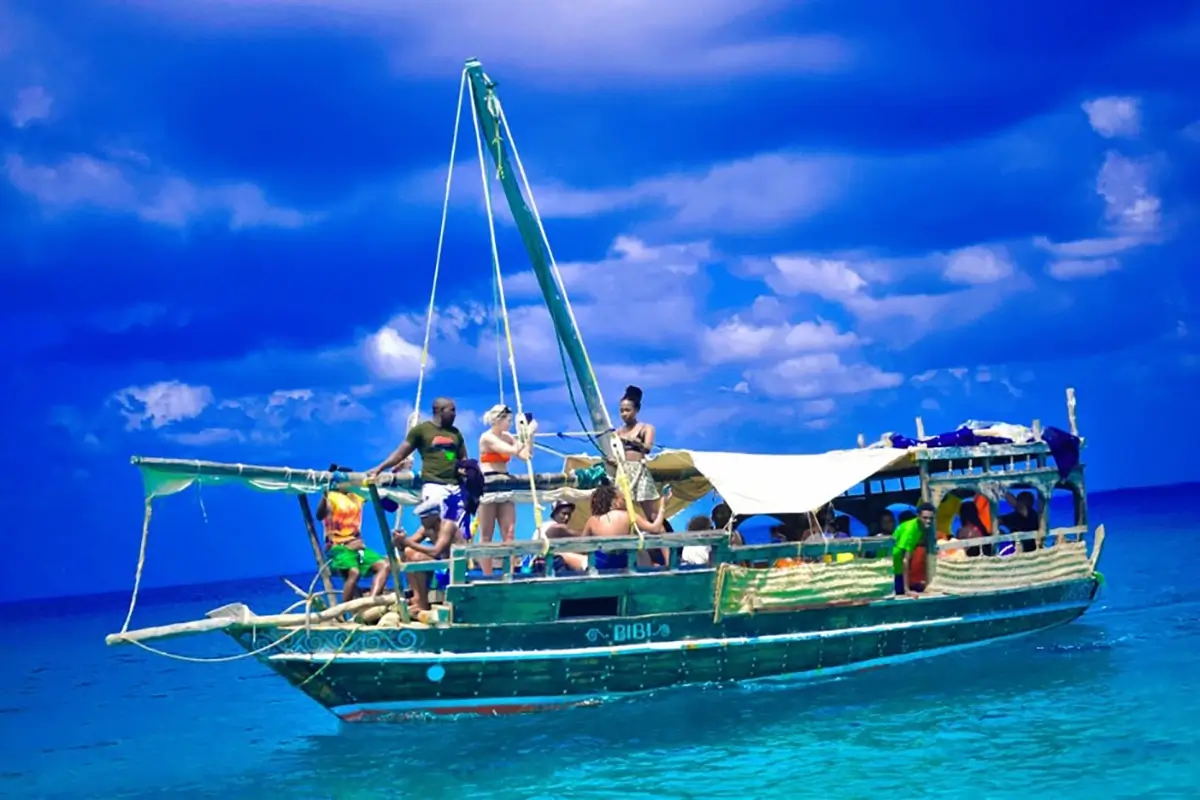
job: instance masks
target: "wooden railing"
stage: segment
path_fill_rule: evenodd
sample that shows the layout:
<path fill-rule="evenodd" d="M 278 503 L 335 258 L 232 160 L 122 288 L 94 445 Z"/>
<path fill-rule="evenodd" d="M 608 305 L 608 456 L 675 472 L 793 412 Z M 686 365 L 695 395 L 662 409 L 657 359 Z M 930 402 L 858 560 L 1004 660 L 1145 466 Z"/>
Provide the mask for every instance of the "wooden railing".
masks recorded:
<path fill-rule="evenodd" d="M 500 575 L 506 580 L 511 580 L 514 563 L 526 557 L 544 556 L 546 564 L 546 577 L 554 577 L 554 555 L 566 553 L 582 553 L 588 556 L 588 574 L 596 574 L 595 553 L 629 553 L 641 550 L 668 550 L 668 568 L 677 569 L 680 565 L 680 550 L 692 546 L 714 547 L 719 551 L 728 547 L 729 533 L 725 531 L 687 532 L 678 533 L 647 534 L 640 538 L 635 536 L 613 537 L 570 537 L 547 540 L 526 540 L 507 543 L 476 543 L 453 546 L 451 557 L 451 584 L 467 582 L 467 559 L 501 561 Z M 624 571 L 632 572 L 635 568 L 634 558 L 629 558 Z"/>

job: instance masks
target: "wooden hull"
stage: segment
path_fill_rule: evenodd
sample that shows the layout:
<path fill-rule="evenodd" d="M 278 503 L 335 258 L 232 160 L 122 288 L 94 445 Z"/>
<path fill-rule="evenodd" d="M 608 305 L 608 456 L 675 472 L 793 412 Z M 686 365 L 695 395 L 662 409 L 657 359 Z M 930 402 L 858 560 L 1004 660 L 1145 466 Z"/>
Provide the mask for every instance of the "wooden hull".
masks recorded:
<path fill-rule="evenodd" d="M 819 677 L 947 653 L 1068 623 L 1085 612 L 1095 597 L 1099 583 L 1091 578 L 985 595 L 924 597 L 730 616 L 714 623 L 711 613 L 659 614 L 634 618 L 596 618 L 521 625 L 453 626 L 423 629 L 362 628 L 355 631 L 327 627 L 298 632 L 261 656 L 265 663 L 346 722 L 393 721 L 437 715 L 521 713 L 589 704 L 679 686 Z M 231 628 L 230 633 L 246 649 L 259 649 L 283 633 Z"/>

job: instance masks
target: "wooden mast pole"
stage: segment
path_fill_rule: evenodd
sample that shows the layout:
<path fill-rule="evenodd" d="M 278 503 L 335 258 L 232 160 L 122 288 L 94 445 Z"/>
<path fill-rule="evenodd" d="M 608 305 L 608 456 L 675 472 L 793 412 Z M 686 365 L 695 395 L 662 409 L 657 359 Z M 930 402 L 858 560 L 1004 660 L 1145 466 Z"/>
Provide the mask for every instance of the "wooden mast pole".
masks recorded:
<path fill-rule="evenodd" d="M 407 603 L 404 598 L 401 572 L 399 564 L 404 554 L 398 555 L 391 536 L 391 532 L 381 500 L 378 488 L 374 483 L 369 483 L 367 487 L 370 495 L 376 518 L 382 534 L 394 585 L 396 602 L 395 609 L 404 623 L 408 623 L 410 619 Z"/>
<path fill-rule="evenodd" d="M 567 356 L 586 403 L 602 457 L 609 457 L 612 423 L 601 396 L 598 384 L 572 313 L 565 289 L 556 278 L 552 255 L 544 238 L 544 232 L 530 205 L 536 206 L 531 196 L 527 201 L 517 180 L 503 134 L 507 129 L 495 90 L 496 85 L 484 72 L 480 62 L 473 58 L 467 61 L 465 67 L 470 85 L 471 99 L 483 132 L 486 148 L 492 159 L 507 202 L 529 256 L 534 273 L 559 339 Z"/>
<path fill-rule="evenodd" d="M 325 590 L 329 598 L 330 605 L 336 603 L 338 599 L 328 570 L 325 564 L 325 560 L 309 499 L 307 494 L 299 494 L 298 500 L 318 570 Z"/>

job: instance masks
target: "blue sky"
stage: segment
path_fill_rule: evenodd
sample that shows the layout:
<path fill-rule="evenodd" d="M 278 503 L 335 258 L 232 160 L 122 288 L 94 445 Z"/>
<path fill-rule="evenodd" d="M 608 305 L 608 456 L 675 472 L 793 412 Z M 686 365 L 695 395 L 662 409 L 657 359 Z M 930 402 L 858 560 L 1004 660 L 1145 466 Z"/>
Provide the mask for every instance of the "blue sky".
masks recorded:
<path fill-rule="evenodd" d="M 1196 216 L 1200 182 L 1200 60 L 1200 11 L 1187 2 L 843 2 L 601 0 L 419 3 L 378 0 L 0 1 L 0 290 L 4 297 L 6 451 L 19 472 L 0 492 L 42 522 L 10 544 L 0 599 L 125 588 L 131 581 L 142 512 L 132 454 L 309 466 L 374 464 L 394 446 L 412 407 L 462 60 L 478 55 L 500 92 L 610 406 L 628 381 L 646 389 L 645 416 L 666 446 L 787 452 L 830 450 L 894 430 L 911 433 L 918 414 L 932 432 L 975 418 L 1065 425 L 1064 388 L 1077 388 L 1093 489 L 1199 479 L 1189 418 L 1200 376 Z M 488 237 L 470 127 L 459 147 L 427 392 L 453 395 L 474 450 L 480 413 L 498 399 Z M 161 585 L 303 570 L 309 557 L 293 502 L 231 490 L 185 493 L 157 506 L 145 582 Z M 548 429 L 576 430 L 549 326 L 516 231 L 502 213 L 498 230 L 524 400 Z"/>

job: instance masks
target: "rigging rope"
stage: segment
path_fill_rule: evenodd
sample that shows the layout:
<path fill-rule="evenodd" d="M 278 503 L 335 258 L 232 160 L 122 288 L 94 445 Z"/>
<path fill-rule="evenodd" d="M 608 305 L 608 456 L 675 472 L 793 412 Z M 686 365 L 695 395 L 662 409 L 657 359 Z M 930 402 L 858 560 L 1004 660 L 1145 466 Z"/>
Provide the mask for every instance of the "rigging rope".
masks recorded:
<path fill-rule="evenodd" d="M 527 196 L 532 214 L 548 256 L 552 274 L 573 327 L 578 331 L 578 325 L 537 206 L 535 198 L 499 97 L 492 95 L 494 99 L 496 115 L 507 139 Z M 586 429 L 590 426 L 583 422 L 571 385 L 571 376 L 567 368 L 561 340 L 556 335 L 556 340 L 562 362 L 572 406 L 582 426 Z M 581 337 L 579 346 L 600 406 L 604 406 L 595 372 Z M 593 445 L 604 455 L 603 449 L 598 443 L 593 441 Z"/>
<path fill-rule="evenodd" d="M 501 320 L 499 308 L 498 285 L 494 277 L 492 281 L 493 295 L 493 317 L 495 328 L 494 333 L 496 344 L 497 371 L 499 391 L 499 401 L 500 405 L 505 405 L 504 392 L 503 359 L 501 337 Z"/>
<path fill-rule="evenodd" d="M 486 165 L 483 142 L 477 105 L 471 102 L 472 116 L 475 130 L 478 156 L 481 172 L 489 231 L 492 261 L 494 270 L 496 291 L 507 345 L 513 392 L 517 415 L 519 433 L 523 439 L 527 439 L 523 426 L 524 418 L 511 329 L 499 261 L 489 177 Z M 536 529 L 540 529 L 543 523 L 540 505 L 538 501 L 532 455 L 526 461 Z M 500 148 L 500 126 L 496 125 L 495 145 Z M 495 96 L 489 89 L 488 100 L 490 105 Z M 498 170 L 502 159 L 497 156 Z M 496 112 L 498 118 L 498 98 Z"/>
<path fill-rule="evenodd" d="M 431 292 L 429 300 L 425 330 L 413 413 L 408 422 L 408 428 L 412 428 L 420 417 L 421 399 L 430 346 L 434 315 L 436 294 L 443 250 L 455 157 L 460 128 L 461 112 L 468 74 L 464 69 L 461 77 L 458 101 L 456 108 L 455 123 L 444 195 L 444 200 L 439 233 Z"/>

